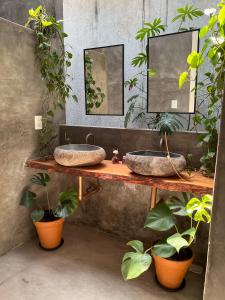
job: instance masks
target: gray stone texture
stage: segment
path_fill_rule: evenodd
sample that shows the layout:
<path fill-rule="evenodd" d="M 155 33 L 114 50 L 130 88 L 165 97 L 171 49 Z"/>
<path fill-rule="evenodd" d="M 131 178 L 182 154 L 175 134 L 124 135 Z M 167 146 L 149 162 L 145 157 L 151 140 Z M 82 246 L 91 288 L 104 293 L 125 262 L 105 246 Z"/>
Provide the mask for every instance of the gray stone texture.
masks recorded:
<path fill-rule="evenodd" d="M 225 97 L 223 100 L 223 105 L 221 117 L 221 121 L 217 160 L 216 173 L 215 183 L 214 190 L 214 197 L 213 210 L 212 221 L 210 229 L 208 260 L 204 296 L 204 300 L 214 300 L 212 299 L 221 300 L 225 299 L 224 294 L 225 289 L 224 285 L 225 267 L 225 245 L 224 241 L 225 237 L 225 217 L 224 219 L 225 203 L 224 199 L 225 191 L 225 125 Z"/>
<path fill-rule="evenodd" d="M 39 155 L 38 150 L 38 133 L 34 129 L 34 115 L 40 115 L 43 96 L 46 92 L 45 87 L 40 75 L 38 60 L 35 54 L 35 39 L 32 30 L 27 29 L 22 26 L 0 18 L 0 64 L 1 68 L 0 77 L 0 118 L 1 122 L 0 137 L 0 159 L 1 163 L 0 174 L 0 184 L 1 188 L 0 203 L 0 254 L 4 253 L 8 250 L 19 245 L 31 237 L 33 233 L 31 220 L 26 209 L 19 206 L 19 201 L 23 188 L 28 185 L 31 172 L 27 171 L 24 166 L 25 162 L 29 157 Z M 52 201 L 54 201 L 57 192 L 60 188 L 60 183 L 55 187 L 50 189 L 52 192 Z M 59 122 L 63 122 L 64 118 L 61 114 L 57 117 Z M 60 178 L 56 174 L 55 178 Z"/>
<path fill-rule="evenodd" d="M 44 5 L 49 13 L 53 15 L 58 19 L 62 19 L 63 17 L 62 13 L 63 9 L 62 0 L 28 0 L 30 1 L 25 0 L 21 0 L 17 1 L 13 0 L 1 0 L 0 3 L 0 17 L 4 18 L 24 26 L 26 22 L 28 17 L 28 10 L 32 8 L 34 9 L 39 5 Z"/>

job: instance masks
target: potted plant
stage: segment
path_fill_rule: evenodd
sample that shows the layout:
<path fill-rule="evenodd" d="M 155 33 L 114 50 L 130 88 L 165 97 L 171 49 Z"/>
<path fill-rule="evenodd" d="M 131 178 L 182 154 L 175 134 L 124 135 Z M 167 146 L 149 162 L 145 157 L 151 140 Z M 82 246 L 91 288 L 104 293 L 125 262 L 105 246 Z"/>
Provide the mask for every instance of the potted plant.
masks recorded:
<path fill-rule="evenodd" d="M 213 200 L 211 195 L 205 195 L 200 198 L 192 197 L 188 200 L 187 194 L 183 193 L 184 199 L 179 199 L 175 197 L 164 203 L 158 203 L 149 213 L 145 223 L 145 227 L 161 232 L 170 230 L 167 238 L 156 242 L 145 251 L 142 241 L 135 240 L 128 242 L 127 245 L 131 246 L 135 251 L 125 253 L 122 262 L 121 269 L 123 277 L 126 280 L 136 278 L 139 276 L 149 268 L 153 259 L 155 264 L 156 276 L 157 281 L 164 287 L 171 290 L 179 289 L 184 281 L 185 276 L 193 260 L 193 254 L 191 248 L 191 246 L 196 239 L 199 226 L 201 222 L 210 223 L 211 219 L 212 200 Z M 180 231 L 176 225 L 177 217 L 178 216 L 189 219 L 190 223 L 189 227 L 184 231 Z M 175 231 L 171 236 L 171 230 Z"/>
<path fill-rule="evenodd" d="M 74 213 L 78 206 L 78 199 L 76 191 L 72 187 L 63 192 L 60 192 L 58 202 L 53 206 L 50 202 L 48 190 L 48 185 L 50 178 L 47 173 L 38 173 L 31 178 L 32 183 L 43 187 L 45 190 L 46 199 L 45 197 L 46 202 L 43 206 L 39 203 L 41 199 L 37 197 L 36 193 L 32 192 L 29 188 L 26 188 L 23 193 L 21 199 L 20 204 L 30 209 L 32 209 L 31 216 L 39 238 L 41 247 L 47 250 L 58 248 L 62 243 L 62 235 L 64 222 L 64 218 Z"/>

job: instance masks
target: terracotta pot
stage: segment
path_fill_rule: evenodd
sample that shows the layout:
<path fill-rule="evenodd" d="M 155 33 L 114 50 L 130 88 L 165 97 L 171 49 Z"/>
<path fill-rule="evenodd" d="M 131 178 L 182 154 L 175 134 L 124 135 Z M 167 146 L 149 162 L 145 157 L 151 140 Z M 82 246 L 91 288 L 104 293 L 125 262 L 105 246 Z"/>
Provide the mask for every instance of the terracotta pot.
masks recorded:
<path fill-rule="evenodd" d="M 153 256 L 154 260 L 157 279 L 162 286 L 169 289 L 177 289 L 181 286 L 187 272 L 191 265 L 193 261 L 193 254 L 191 257 L 186 260 L 180 261 L 172 260 L 163 258 L 159 256 Z"/>
<path fill-rule="evenodd" d="M 62 218 L 56 220 L 47 222 L 34 222 L 34 224 L 36 228 L 40 242 L 41 246 L 46 249 L 52 249 L 58 247 L 61 242 L 62 235 L 64 223 L 64 219 Z"/>

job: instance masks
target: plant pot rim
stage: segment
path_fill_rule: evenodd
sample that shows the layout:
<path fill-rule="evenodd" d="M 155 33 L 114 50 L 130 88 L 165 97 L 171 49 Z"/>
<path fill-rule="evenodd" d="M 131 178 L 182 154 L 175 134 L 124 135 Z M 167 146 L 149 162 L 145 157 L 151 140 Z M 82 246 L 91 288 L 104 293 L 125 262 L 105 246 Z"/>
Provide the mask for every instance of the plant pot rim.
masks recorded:
<path fill-rule="evenodd" d="M 192 249 L 188 247 L 188 248 L 191 252 L 191 254 L 192 254 L 190 258 L 185 259 L 181 260 L 171 259 L 171 257 L 166 258 L 152 254 L 152 255 L 155 259 L 155 257 L 160 257 L 160 259 L 172 262 L 179 263 L 187 262 L 188 261 L 193 260 L 194 256 Z"/>
<path fill-rule="evenodd" d="M 40 226 L 55 225 L 58 223 L 59 223 L 59 224 L 64 222 L 64 218 L 60 217 L 59 219 L 50 221 L 36 221 L 38 222 L 33 221 L 33 224 L 36 225 Z"/>

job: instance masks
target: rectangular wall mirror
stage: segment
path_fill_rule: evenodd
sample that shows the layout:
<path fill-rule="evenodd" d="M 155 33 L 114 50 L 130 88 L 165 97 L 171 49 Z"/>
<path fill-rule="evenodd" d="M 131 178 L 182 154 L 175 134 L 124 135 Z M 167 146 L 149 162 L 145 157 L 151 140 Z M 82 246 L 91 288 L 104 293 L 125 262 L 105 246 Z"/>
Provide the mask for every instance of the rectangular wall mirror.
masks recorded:
<path fill-rule="evenodd" d="M 195 69 L 191 69 L 191 80 L 184 85 L 182 89 L 179 89 L 178 83 L 179 75 L 183 72 L 187 70 L 187 57 L 191 51 L 198 51 L 199 43 L 199 30 L 195 30 L 189 31 L 163 35 L 148 39 L 148 68 L 156 70 L 156 75 L 152 77 L 148 75 L 148 87 L 147 89 L 148 93 L 147 112 L 152 113 L 170 112 L 179 113 L 195 113 L 195 103 L 196 101 L 195 88 L 197 81 L 197 74 Z"/>
<path fill-rule="evenodd" d="M 86 108 L 86 114 L 91 115 L 124 115 L 124 45 L 115 45 L 111 46 L 85 49 L 84 52 L 85 90 Z"/>

